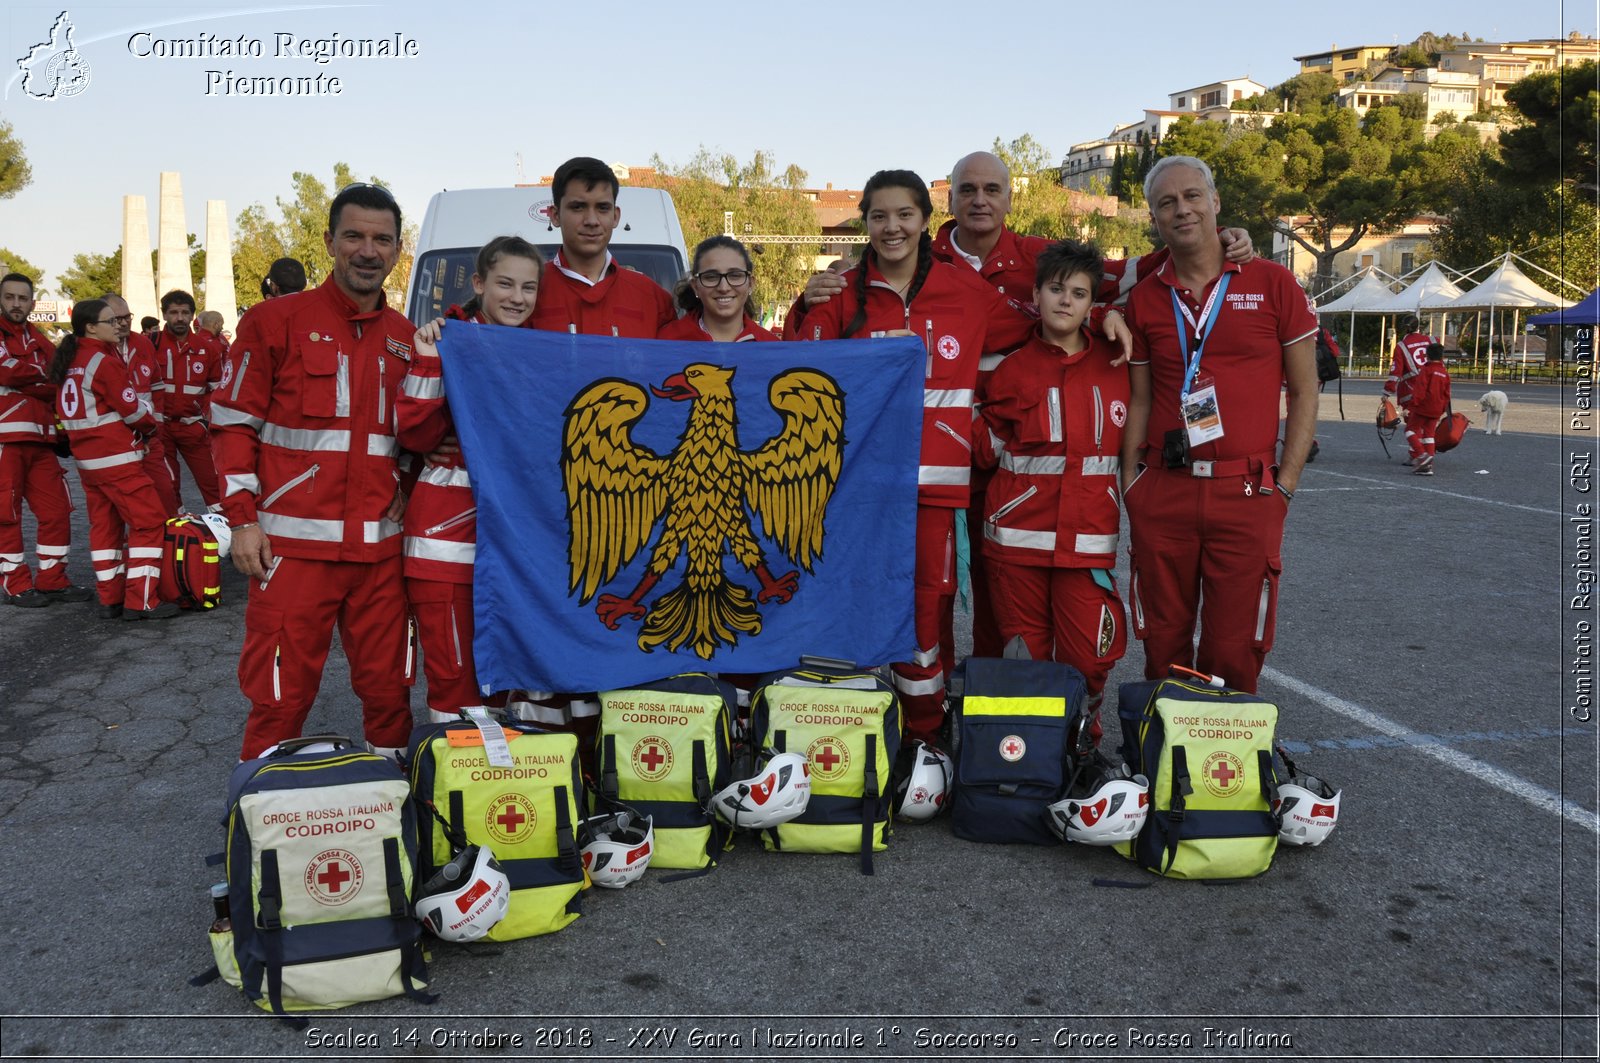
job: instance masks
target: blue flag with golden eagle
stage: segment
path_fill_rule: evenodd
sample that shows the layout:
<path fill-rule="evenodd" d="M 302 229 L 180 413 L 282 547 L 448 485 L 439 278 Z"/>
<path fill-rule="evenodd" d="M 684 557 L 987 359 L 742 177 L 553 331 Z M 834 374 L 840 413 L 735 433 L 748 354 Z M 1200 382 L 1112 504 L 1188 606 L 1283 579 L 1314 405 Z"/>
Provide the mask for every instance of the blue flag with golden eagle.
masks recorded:
<path fill-rule="evenodd" d="M 476 497 L 478 534 L 474 582 L 475 665 L 484 690 L 588 691 L 636 685 L 685 671 L 759 672 L 793 666 L 804 653 L 878 664 L 913 656 L 913 559 L 925 351 L 918 339 L 736 344 L 616 339 L 448 322 L 440 344 L 446 391 Z"/>

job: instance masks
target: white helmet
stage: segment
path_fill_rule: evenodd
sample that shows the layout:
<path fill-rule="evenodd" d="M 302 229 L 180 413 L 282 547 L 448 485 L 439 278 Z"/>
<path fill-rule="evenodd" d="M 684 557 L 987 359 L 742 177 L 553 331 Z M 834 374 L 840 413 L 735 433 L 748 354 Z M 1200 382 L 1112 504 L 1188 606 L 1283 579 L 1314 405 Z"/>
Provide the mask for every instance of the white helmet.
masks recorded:
<path fill-rule="evenodd" d="M 729 783 L 712 798 L 712 806 L 718 816 L 736 828 L 764 830 L 792 820 L 804 813 L 808 805 L 811 790 L 809 762 L 803 754 L 790 752 L 776 753 L 767 750 L 756 774 L 750 778 Z"/>
<path fill-rule="evenodd" d="M 226 517 L 219 513 L 208 512 L 200 515 L 200 519 L 212 532 L 218 543 L 218 553 L 220 558 L 229 558 L 231 551 L 231 527 Z"/>
<path fill-rule="evenodd" d="M 950 757 L 940 749 L 919 740 L 913 745 L 910 770 L 895 781 L 896 816 L 904 822 L 925 822 L 934 818 L 944 807 L 952 787 L 954 768 Z"/>
<path fill-rule="evenodd" d="M 585 819 L 579 824 L 578 838 L 584 866 L 594 884 L 604 888 L 620 889 L 642 877 L 649 864 L 653 851 L 653 817 L 640 815 L 631 809 L 619 805 L 612 811 Z"/>
<path fill-rule="evenodd" d="M 1098 846 L 1110 846 L 1131 840 L 1139 834 L 1147 819 L 1149 799 L 1149 781 L 1143 774 L 1131 774 L 1125 765 L 1105 768 L 1091 786 L 1088 795 L 1069 796 L 1046 807 L 1047 821 L 1053 832 L 1066 841 Z"/>
<path fill-rule="evenodd" d="M 416 916 L 426 928 L 443 940 L 460 943 L 475 941 L 485 936 L 508 912 L 512 885 L 488 847 L 475 845 L 464 848 L 433 875 L 420 889 L 415 907 Z"/>

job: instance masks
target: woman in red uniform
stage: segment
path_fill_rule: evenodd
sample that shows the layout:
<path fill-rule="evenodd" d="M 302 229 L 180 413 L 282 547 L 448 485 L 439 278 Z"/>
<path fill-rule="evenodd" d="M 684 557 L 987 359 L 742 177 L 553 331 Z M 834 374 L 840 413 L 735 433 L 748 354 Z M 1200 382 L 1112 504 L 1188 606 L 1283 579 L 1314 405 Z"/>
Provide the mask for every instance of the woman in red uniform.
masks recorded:
<path fill-rule="evenodd" d="M 484 704 L 471 654 L 474 629 L 472 587 L 476 532 L 476 510 L 467 469 L 456 442 L 454 425 L 445 397 L 441 363 L 436 345 L 445 319 L 436 319 L 416 331 L 415 354 L 397 403 L 397 438 L 401 447 L 427 456 L 404 517 L 406 587 L 422 647 L 428 704 L 435 720 L 456 719 L 462 706 Z M 533 312 L 544 262 L 538 250 L 520 237 L 502 235 L 484 246 L 479 252 L 472 281 L 475 295 L 464 307 L 451 306 L 446 315 L 451 320 L 521 327 Z"/>
<path fill-rule="evenodd" d="M 690 275 L 677 287 L 676 302 L 685 315 L 658 331 L 657 339 L 734 342 L 778 340 L 777 336 L 759 325 L 754 318 L 752 259 L 743 244 L 731 236 L 717 235 L 702 241 L 695 249 Z"/>
<path fill-rule="evenodd" d="M 927 349 L 916 534 L 915 593 L 916 658 L 893 665 L 894 681 L 904 705 L 907 746 L 918 739 L 935 745 L 944 720 L 945 676 L 955 653 L 950 636 L 955 588 L 954 512 L 968 505 L 972 450 L 973 400 L 981 352 L 1012 347 L 1027 339 L 1034 321 L 1016 304 L 1005 299 L 971 270 L 936 261 L 927 227 L 933 208 L 926 184 L 910 170 L 884 170 L 872 175 L 863 190 L 861 207 L 870 243 L 860 262 L 844 274 L 847 286 L 841 295 L 807 311 L 799 334 L 807 339 L 863 338 L 909 334 L 923 339 Z"/>
<path fill-rule="evenodd" d="M 51 366 L 51 379 L 58 387 L 56 411 L 69 437 L 87 500 L 91 549 L 102 618 L 131 620 L 166 619 L 180 612 L 176 603 L 159 601 L 158 589 L 166 514 L 151 480 L 141 467 L 147 438 L 158 430 L 152 408 L 140 403 L 130 381 L 128 369 L 116 347 L 117 329 L 114 312 L 104 300 L 88 300 L 74 305 L 71 321 L 74 334 L 60 345 Z"/>

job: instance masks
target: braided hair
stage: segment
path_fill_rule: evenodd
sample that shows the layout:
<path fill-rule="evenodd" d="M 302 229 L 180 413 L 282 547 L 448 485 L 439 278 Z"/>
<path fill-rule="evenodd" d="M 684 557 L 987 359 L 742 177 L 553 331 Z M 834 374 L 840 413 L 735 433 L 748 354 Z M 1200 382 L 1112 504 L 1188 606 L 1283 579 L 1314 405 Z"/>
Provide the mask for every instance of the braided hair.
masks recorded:
<path fill-rule="evenodd" d="M 905 301 L 908 306 L 920 291 L 933 264 L 931 235 L 926 231 L 926 222 L 933 215 L 933 206 L 927 184 L 911 170 L 880 170 L 870 177 L 863 190 L 860 209 L 863 220 L 868 216 L 874 193 L 881 189 L 900 188 L 909 191 L 924 216 L 924 229 L 919 239 L 917 251 L 917 263 L 913 279 L 905 294 Z M 847 339 L 865 324 L 867 313 L 867 264 L 876 262 L 877 254 L 869 243 L 858 265 L 854 286 L 857 303 L 854 315 L 840 335 Z"/>

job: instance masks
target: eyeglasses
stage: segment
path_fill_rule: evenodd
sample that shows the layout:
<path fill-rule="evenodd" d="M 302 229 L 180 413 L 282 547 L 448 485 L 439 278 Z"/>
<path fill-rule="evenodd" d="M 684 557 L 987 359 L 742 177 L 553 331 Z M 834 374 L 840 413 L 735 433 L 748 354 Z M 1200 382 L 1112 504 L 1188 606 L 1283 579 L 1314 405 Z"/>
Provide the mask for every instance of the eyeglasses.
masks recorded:
<path fill-rule="evenodd" d="M 339 190 L 335 197 L 337 199 L 345 196 L 352 191 L 363 190 L 369 190 L 379 193 L 382 197 L 390 202 L 395 202 L 392 192 L 383 186 L 377 184 L 364 182 L 357 182 L 345 186 Z"/>
<path fill-rule="evenodd" d="M 695 279 L 699 285 L 707 289 L 713 289 L 717 287 L 725 280 L 730 287 L 737 288 L 748 282 L 752 275 L 750 271 L 744 270 L 714 271 L 708 270 L 695 274 Z"/>
<path fill-rule="evenodd" d="M 115 325 L 118 319 L 116 318 L 110 318 L 106 319 L 97 319 L 94 324 L 105 326 L 111 326 Z"/>
<path fill-rule="evenodd" d="M 131 313 L 127 315 L 116 316 L 110 319 L 110 322 L 122 324 L 131 324 L 132 318 Z"/>

